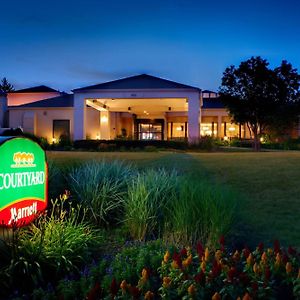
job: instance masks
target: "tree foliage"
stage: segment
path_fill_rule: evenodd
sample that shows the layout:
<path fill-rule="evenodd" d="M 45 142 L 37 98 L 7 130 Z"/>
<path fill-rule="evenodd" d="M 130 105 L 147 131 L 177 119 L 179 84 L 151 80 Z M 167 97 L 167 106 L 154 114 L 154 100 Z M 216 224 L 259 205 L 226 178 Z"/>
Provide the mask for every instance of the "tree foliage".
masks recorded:
<path fill-rule="evenodd" d="M 220 90 L 220 94 L 221 100 L 227 108 L 234 122 L 239 123 L 246 123 L 254 139 L 254 149 L 259 150 L 259 137 L 267 130 L 271 130 L 282 134 L 286 129 L 291 127 L 297 120 L 299 116 L 300 90 L 300 76 L 290 63 L 283 61 L 280 66 L 274 69 L 269 68 L 269 63 L 260 57 L 253 57 L 240 63 L 238 67 L 233 66 L 227 67 L 223 74 L 222 83 Z"/>
<path fill-rule="evenodd" d="M 10 83 L 8 81 L 6 77 L 5 77 L 1 80 L 0 87 L 0 91 L 4 93 L 6 93 L 14 91 L 14 86 Z"/>

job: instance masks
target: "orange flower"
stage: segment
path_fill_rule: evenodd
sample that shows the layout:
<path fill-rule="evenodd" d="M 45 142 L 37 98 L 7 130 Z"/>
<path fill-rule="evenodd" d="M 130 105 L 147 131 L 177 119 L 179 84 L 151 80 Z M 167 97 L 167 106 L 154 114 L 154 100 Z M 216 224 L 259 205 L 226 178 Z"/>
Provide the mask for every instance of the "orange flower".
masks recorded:
<path fill-rule="evenodd" d="M 171 278 L 169 277 L 164 277 L 163 280 L 163 286 L 164 288 L 168 288 L 170 286 L 171 282 Z"/>
<path fill-rule="evenodd" d="M 221 250 L 217 250 L 215 254 L 215 257 L 219 262 L 222 256 L 222 251 Z"/>
<path fill-rule="evenodd" d="M 287 262 L 286 265 L 286 273 L 289 274 L 292 272 L 292 264 L 289 262 Z"/>
<path fill-rule="evenodd" d="M 188 293 L 191 297 L 192 296 L 195 294 L 196 290 L 194 285 L 192 283 L 188 288 Z"/>
<path fill-rule="evenodd" d="M 203 260 L 200 266 L 202 271 L 205 272 L 206 270 L 206 262 L 204 261 Z"/>
<path fill-rule="evenodd" d="M 212 300 L 221 300 L 221 297 L 219 293 L 217 292 L 212 296 Z"/>
<path fill-rule="evenodd" d="M 178 269 L 179 267 L 178 263 L 174 260 L 173 260 L 171 264 L 171 267 L 175 269 Z"/>
<path fill-rule="evenodd" d="M 189 266 L 192 262 L 192 255 L 190 254 L 182 263 L 183 267 L 185 268 Z"/>
<path fill-rule="evenodd" d="M 233 255 L 233 259 L 237 261 L 240 260 L 240 254 L 238 250 L 237 249 Z"/>
<path fill-rule="evenodd" d="M 267 262 L 267 257 L 266 252 L 263 252 L 263 253 L 261 257 L 261 262 L 264 264 L 268 263 Z"/>
<path fill-rule="evenodd" d="M 164 256 L 164 260 L 162 260 L 166 263 L 167 263 L 170 257 L 170 255 L 169 251 L 166 251 L 165 255 Z"/>
<path fill-rule="evenodd" d="M 154 298 L 154 293 L 150 291 L 147 291 L 144 296 L 144 299 L 146 300 L 150 300 Z"/>
<path fill-rule="evenodd" d="M 246 261 L 248 266 L 251 266 L 254 262 L 254 260 L 252 254 L 250 253 Z"/>
<path fill-rule="evenodd" d="M 149 277 L 149 275 L 147 269 L 143 268 L 142 273 L 142 279 L 145 281 L 147 281 Z"/>
<path fill-rule="evenodd" d="M 253 265 L 253 270 L 255 274 L 258 274 L 260 271 L 259 265 L 256 263 Z"/>
<path fill-rule="evenodd" d="M 126 280 L 123 280 L 120 285 L 120 289 L 121 288 L 123 292 L 126 292 L 127 287 L 127 283 Z"/>
<path fill-rule="evenodd" d="M 207 248 L 205 249 L 205 253 L 204 257 L 205 261 L 208 261 L 209 259 L 209 254 L 210 256 L 209 249 Z"/>
<path fill-rule="evenodd" d="M 246 292 L 242 299 L 243 300 L 251 300 L 251 298 L 248 292 Z"/>
<path fill-rule="evenodd" d="M 278 267 L 280 266 L 281 262 L 281 257 L 279 253 L 277 253 L 275 261 L 275 266 Z"/>

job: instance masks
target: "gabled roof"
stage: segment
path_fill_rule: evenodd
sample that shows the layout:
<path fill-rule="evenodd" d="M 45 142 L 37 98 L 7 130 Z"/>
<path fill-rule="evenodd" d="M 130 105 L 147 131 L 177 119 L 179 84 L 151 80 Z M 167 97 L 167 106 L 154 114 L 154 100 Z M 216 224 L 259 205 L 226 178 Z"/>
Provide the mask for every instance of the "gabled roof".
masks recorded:
<path fill-rule="evenodd" d="M 203 104 L 202 108 L 207 109 L 212 109 L 225 108 L 224 104 L 220 101 L 220 98 L 203 98 Z"/>
<path fill-rule="evenodd" d="M 59 91 L 44 85 L 41 85 L 33 87 L 17 90 L 10 93 L 37 93 L 54 92 L 59 92 Z"/>
<path fill-rule="evenodd" d="M 24 104 L 16 106 L 11 106 L 8 108 L 54 108 L 69 107 L 73 107 L 73 94 L 64 94 L 61 96 L 55 97 L 42 100 Z"/>
<path fill-rule="evenodd" d="M 199 90 L 199 88 L 164 79 L 146 74 L 138 75 L 121 79 L 89 86 L 81 88 L 76 89 L 72 90 L 75 92 L 89 90 L 95 90 L 118 89 L 122 90 L 123 89 L 195 89 Z"/>

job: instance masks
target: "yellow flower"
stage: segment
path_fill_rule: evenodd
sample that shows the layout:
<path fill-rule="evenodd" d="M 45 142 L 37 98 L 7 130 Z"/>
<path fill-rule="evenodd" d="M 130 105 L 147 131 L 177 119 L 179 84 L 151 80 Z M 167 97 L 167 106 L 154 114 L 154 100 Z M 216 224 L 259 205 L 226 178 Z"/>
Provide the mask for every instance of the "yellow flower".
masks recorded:
<path fill-rule="evenodd" d="M 146 300 L 150 300 L 154 298 L 154 293 L 150 291 L 147 291 L 144 296 L 144 299 Z"/>
<path fill-rule="evenodd" d="M 162 260 L 166 263 L 167 263 L 170 257 L 170 255 L 169 251 L 166 251 L 165 255 L 164 256 L 164 260 Z"/>
<path fill-rule="evenodd" d="M 273 249 L 272 248 L 268 248 L 267 251 L 269 255 L 272 255 L 273 253 Z"/>
<path fill-rule="evenodd" d="M 207 248 L 205 249 L 205 253 L 204 257 L 205 261 L 208 261 L 209 259 L 209 254 L 210 256 L 209 249 Z"/>
<path fill-rule="evenodd" d="M 203 260 L 200 266 L 202 271 L 205 272 L 206 270 L 206 262 L 204 261 Z"/>
<path fill-rule="evenodd" d="M 126 290 L 128 285 L 127 284 L 126 280 L 123 280 L 120 285 L 120 287 L 124 293 Z"/>
<path fill-rule="evenodd" d="M 299 267 L 298 274 L 297 278 L 300 279 L 300 269 Z"/>
<path fill-rule="evenodd" d="M 292 264 L 289 262 L 287 262 L 286 265 L 286 273 L 289 274 L 292 272 Z"/>
<path fill-rule="evenodd" d="M 192 262 L 192 255 L 191 254 L 184 260 L 183 260 L 182 264 L 184 268 L 188 267 Z"/>
<path fill-rule="evenodd" d="M 192 283 L 188 288 L 188 293 L 191 297 L 192 296 L 195 294 L 196 290 L 194 285 Z"/>
<path fill-rule="evenodd" d="M 221 297 L 219 293 L 217 292 L 212 296 L 212 300 L 221 300 Z"/>
<path fill-rule="evenodd" d="M 261 262 L 264 264 L 268 263 L 267 262 L 267 256 L 266 252 L 263 252 L 262 256 L 261 257 Z"/>
<path fill-rule="evenodd" d="M 250 253 L 246 261 L 248 266 L 251 266 L 254 262 L 254 260 L 252 254 Z"/>
<path fill-rule="evenodd" d="M 163 286 L 164 288 L 168 288 L 170 286 L 171 282 L 171 278 L 169 277 L 164 277 L 163 280 Z"/>
<path fill-rule="evenodd" d="M 178 263 L 174 260 L 173 260 L 171 264 L 171 267 L 175 269 L 178 269 L 179 267 Z"/>
<path fill-rule="evenodd" d="M 217 250 L 215 254 L 215 257 L 219 262 L 222 256 L 222 251 L 221 250 Z"/>
<path fill-rule="evenodd" d="M 260 271 L 259 265 L 256 263 L 253 265 L 253 270 L 255 274 L 258 274 Z"/>

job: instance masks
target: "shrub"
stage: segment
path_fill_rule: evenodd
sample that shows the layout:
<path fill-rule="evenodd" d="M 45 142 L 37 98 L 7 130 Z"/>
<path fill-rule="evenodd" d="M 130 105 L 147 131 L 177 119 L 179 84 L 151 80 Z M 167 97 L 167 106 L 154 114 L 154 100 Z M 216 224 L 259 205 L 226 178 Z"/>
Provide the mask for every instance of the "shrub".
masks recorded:
<path fill-rule="evenodd" d="M 136 178 L 130 182 L 128 189 L 128 194 L 125 200 L 125 223 L 132 237 L 137 240 L 142 241 L 150 237 L 160 236 L 163 227 L 165 210 L 172 198 L 178 184 L 178 177 L 175 171 L 169 173 L 163 169 L 158 170 L 149 170 L 138 174 Z"/>
<path fill-rule="evenodd" d="M 66 202 L 66 196 L 64 196 L 54 202 L 52 213 L 48 216 L 45 214 L 40 216 L 35 222 L 28 227 L 21 228 L 18 232 L 13 247 L 13 256 L 11 262 L 6 271 L 12 287 L 17 286 L 22 290 L 27 290 L 35 286 L 39 286 L 47 280 L 52 281 L 66 274 L 73 272 L 78 272 L 78 268 L 87 260 L 90 253 L 90 249 L 96 240 L 96 232 L 91 229 L 84 221 L 84 213 L 78 208 L 76 209 Z"/>
<path fill-rule="evenodd" d="M 123 210 L 124 195 L 127 190 L 127 185 L 133 173 L 132 167 L 116 160 L 112 162 L 98 161 L 87 162 L 71 169 L 67 176 L 67 180 L 70 188 L 74 195 L 84 207 L 88 209 L 91 217 L 97 225 L 114 225 L 118 221 Z"/>
<path fill-rule="evenodd" d="M 167 221 L 165 226 L 164 237 L 167 240 L 178 245 L 193 245 L 199 240 L 211 246 L 215 246 L 218 237 L 227 233 L 233 221 L 235 206 L 234 195 L 228 191 L 224 190 L 224 187 L 219 187 L 203 180 L 201 182 L 193 180 L 193 178 L 181 178 L 179 195 L 171 201 L 168 206 Z"/>

